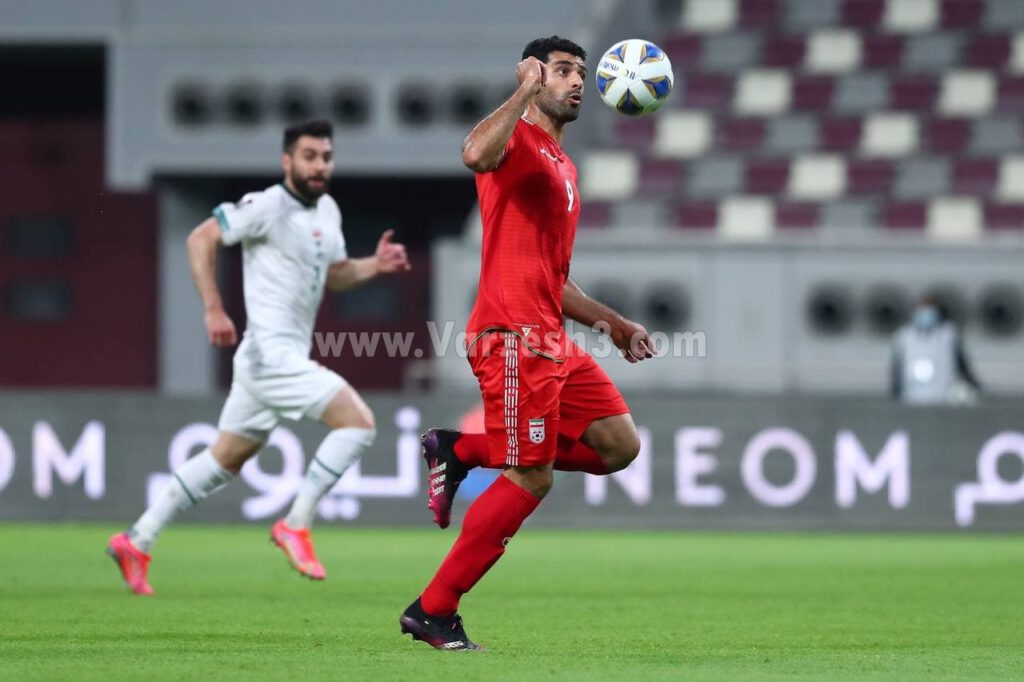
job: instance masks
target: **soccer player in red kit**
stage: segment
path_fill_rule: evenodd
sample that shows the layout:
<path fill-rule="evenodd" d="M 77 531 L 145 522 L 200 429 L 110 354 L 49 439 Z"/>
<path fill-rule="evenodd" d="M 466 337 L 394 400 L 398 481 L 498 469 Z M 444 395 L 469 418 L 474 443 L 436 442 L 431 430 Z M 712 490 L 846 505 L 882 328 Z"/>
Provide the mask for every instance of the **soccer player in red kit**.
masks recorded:
<path fill-rule="evenodd" d="M 457 608 L 460 600 L 503 554 L 506 545 L 552 487 L 553 469 L 606 474 L 625 468 L 639 453 L 639 437 L 624 399 L 594 359 L 565 337 L 563 315 L 589 326 L 600 324 L 629 362 L 651 357 L 649 338 L 644 328 L 585 295 L 568 275 L 579 210 L 576 167 L 560 146 L 565 125 L 578 117 L 586 76 L 585 51 L 573 42 L 555 36 L 528 43 L 515 70 L 520 85 L 513 95 L 466 136 L 462 151 L 464 164 L 475 172 L 483 224 L 482 261 L 477 300 L 467 326 L 469 360 L 483 394 L 486 434 L 466 434 L 433 428 L 421 438 L 429 473 L 428 504 L 441 528 L 448 526 L 455 489 L 473 466 L 503 468 L 503 474 L 468 508 L 460 535 L 432 581 L 400 617 L 401 631 L 442 650 L 479 649 L 466 635 Z"/>

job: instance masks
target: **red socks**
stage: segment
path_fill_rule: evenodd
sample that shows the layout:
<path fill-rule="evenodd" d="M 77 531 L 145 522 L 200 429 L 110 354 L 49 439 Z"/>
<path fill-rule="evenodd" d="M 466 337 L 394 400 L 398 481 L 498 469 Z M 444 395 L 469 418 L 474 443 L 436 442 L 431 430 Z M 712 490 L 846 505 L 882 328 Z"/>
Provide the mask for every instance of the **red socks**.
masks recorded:
<path fill-rule="evenodd" d="M 596 450 L 581 442 L 559 435 L 554 468 L 559 471 L 570 471 L 583 472 L 598 475 L 608 475 L 608 470 Z M 490 466 L 488 440 L 485 434 L 477 433 L 463 433 L 457 440 L 454 447 L 455 454 L 462 463 L 471 468 L 481 466 L 487 468 L 500 468 Z"/>
<path fill-rule="evenodd" d="M 433 579 L 421 596 L 421 604 L 426 613 L 438 616 L 449 616 L 457 610 L 461 596 L 472 588 L 503 554 L 508 540 L 515 535 L 523 522 L 539 505 L 540 500 L 501 474 L 468 509 L 460 535 Z M 610 473 L 596 450 L 584 443 L 559 435 L 554 469 L 562 471 L 577 471 L 600 475 Z M 488 440 L 485 434 L 461 434 L 454 446 L 456 456 L 469 467 L 489 466 Z"/>
<path fill-rule="evenodd" d="M 472 588 L 504 553 L 506 544 L 516 533 L 525 519 L 538 507 L 540 500 L 502 475 L 468 508 L 460 535 L 433 579 L 421 596 L 421 604 L 426 613 L 438 616 L 449 616 L 457 610 L 460 597 Z"/>

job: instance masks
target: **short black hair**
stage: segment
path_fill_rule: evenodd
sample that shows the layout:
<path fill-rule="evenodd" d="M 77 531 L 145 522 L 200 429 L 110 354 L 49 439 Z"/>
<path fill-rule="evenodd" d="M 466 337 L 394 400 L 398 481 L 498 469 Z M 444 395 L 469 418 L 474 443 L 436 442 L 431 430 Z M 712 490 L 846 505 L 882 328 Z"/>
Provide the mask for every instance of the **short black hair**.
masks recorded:
<path fill-rule="evenodd" d="M 317 119 L 293 125 L 286 128 L 283 137 L 283 152 L 290 152 L 300 137 L 304 136 L 333 139 L 333 129 L 332 125 L 328 120 L 322 119 Z"/>
<path fill-rule="evenodd" d="M 586 52 L 582 47 L 570 40 L 555 35 L 550 37 L 536 39 L 527 44 L 522 53 L 522 60 L 532 56 L 547 64 L 551 52 L 556 51 L 565 52 L 580 58 L 586 61 Z"/>

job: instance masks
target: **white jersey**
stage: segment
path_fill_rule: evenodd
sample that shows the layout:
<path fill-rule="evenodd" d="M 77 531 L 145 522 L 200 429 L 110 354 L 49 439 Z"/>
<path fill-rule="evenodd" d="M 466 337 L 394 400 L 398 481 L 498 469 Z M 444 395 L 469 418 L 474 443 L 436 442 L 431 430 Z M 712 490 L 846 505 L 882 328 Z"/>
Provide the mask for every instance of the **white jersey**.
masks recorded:
<path fill-rule="evenodd" d="M 330 196 L 323 194 L 314 205 L 294 195 L 281 183 L 261 191 L 247 194 L 237 204 L 223 203 L 212 212 L 221 225 L 223 244 L 230 245 L 241 243 L 243 251 L 243 282 L 247 324 L 243 339 L 235 355 L 236 366 L 242 360 L 246 366 L 266 368 L 309 358 L 316 315 L 322 299 L 328 270 L 331 264 L 347 258 L 339 207 Z"/>

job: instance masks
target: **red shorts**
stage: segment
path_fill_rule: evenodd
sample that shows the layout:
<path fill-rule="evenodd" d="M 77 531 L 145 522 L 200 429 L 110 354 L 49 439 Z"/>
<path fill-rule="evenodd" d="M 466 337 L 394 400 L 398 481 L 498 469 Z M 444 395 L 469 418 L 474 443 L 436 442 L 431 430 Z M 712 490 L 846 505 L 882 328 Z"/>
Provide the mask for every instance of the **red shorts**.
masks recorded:
<path fill-rule="evenodd" d="M 492 466 L 540 466 L 554 461 L 559 435 L 575 442 L 595 419 L 628 413 L 629 409 L 619 391 L 592 357 L 570 342 L 564 362 L 558 362 L 531 351 L 516 333 L 500 330 L 487 333 L 477 340 L 469 355 L 469 361 L 480 386 L 483 399 L 485 425 Z"/>

